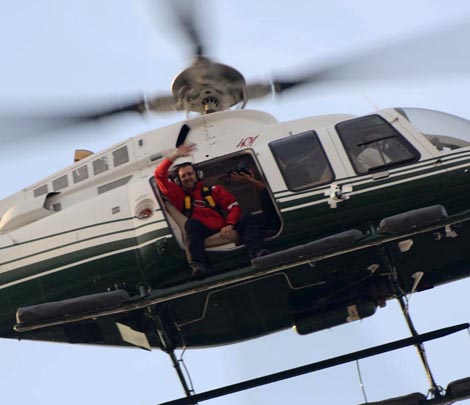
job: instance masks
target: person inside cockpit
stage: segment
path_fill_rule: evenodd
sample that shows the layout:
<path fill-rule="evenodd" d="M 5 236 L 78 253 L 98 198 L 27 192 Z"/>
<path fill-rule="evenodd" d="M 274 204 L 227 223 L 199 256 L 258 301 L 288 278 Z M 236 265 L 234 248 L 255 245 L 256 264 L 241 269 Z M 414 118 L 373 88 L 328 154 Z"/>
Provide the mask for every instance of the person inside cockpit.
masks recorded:
<path fill-rule="evenodd" d="M 392 159 L 387 155 L 386 150 L 386 140 L 382 139 L 381 140 L 382 136 L 378 133 L 370 132 L 364 138 L 362 142 L 357 145 L 362 147 L 362 151 L 358 154 L 356 159 L 360 170 L 366 172 L 370 169 L 382 166 L 392 162 Z"/>

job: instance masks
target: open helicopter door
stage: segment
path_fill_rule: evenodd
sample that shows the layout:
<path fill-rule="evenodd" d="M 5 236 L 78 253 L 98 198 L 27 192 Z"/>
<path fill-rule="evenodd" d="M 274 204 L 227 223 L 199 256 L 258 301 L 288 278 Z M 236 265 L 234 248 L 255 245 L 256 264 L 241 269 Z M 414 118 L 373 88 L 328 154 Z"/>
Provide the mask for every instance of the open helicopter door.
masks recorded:
<path fill-rule="evenodd" d="M 281 227 L 281 218 L 270 188 L 266 181 L 253 152 L 247 149 L 197 164 L 198 171 L 207 186 L 221 185 L 235 196 L 242 209 L 243 213 L 252 215 L 261 228 L 264 239 L 270 239 L 279 234 Z M 152 178 L 152 185 L 157 196 L 163 202 L 162 207 L 174 235 L 179 244 L 183 249 L 185 236 L 184 225 L 187 218 L 162 196 Z M 241 246 L 237 232 L 229 238 L 224 238 L 218 233 L 206 239 L 205 243 L 207 251 L 227 251 L 235 249 Z"/>
<path fill-rule="evenodd" d="M 281 217 L 271 191 L 257 160 L 255 155 L 251 149 L 245 149 L 241 151 L 234 153 L 209 161 L 203 163 L 197 166 L 203 171 L 205 183 L 209 185 L 221 185 L 235 196 L 244 214 L 249 214 L 255 217 L 256 221 L 262 229 L 262 234 L 265 239 L 274 237 L 279 233 L 281 225 Z"/>

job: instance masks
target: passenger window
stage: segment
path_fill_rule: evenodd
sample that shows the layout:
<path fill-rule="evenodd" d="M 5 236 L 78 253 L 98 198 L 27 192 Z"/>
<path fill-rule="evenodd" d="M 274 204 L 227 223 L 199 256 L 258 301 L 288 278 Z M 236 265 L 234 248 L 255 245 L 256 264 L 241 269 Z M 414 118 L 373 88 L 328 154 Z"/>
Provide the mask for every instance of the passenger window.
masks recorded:
<path fill-rule="evenodd" d="M 88 168 L 86 165 L 77 169 L 72 172 L 73 177 L 73 181 L 75 184 L 80 182 L 88 178 Z"/>
<path fill-rule="evenodd" d="M 363 174 L 401 165 L 419 160 L 420 155 L 408 141 L 393 127 L 379 115 L 374 115 L 350 120 L 337 124 L 336 129 L 356 173 Z"/>
<path fill-rule="evenodd" d="M 34 197 L 38 197 L 47 193 L 48 191 L 48 186 L 49 185 L 45 184 L 33 190 Z"/>
<path fill-rule="evenodd" d="M 297 191 L 323 184 L 333 181 L 334 175 L 317 135 L 314 131 L 309 131 L 271 142 L 269 145 L 287 186 L 291 191 Z"/>
<path fill-rule="evenodd" d="M 125 146 L 113 151 L 113 162 L 115 167 L 116 167 L 123 164 L 128 162 L 129 160 L 129 156 L 127 146 Z"/>
<path fill-rule="evenodd" d="M 109 169 L 108 157 L 106 156 L 100 157 L 102 158 L 97 159 L 92 162 L 93 170 L 94 175 L 97 175 L 106 171 Z"/>
<path fill-rule="evenodd" d="M 68 185 L 68 180 L 67 175 L 64 175 L 54 180 L 53 181 L 53 190 L 56 191 L 60 190 L 67 187 Z"/>

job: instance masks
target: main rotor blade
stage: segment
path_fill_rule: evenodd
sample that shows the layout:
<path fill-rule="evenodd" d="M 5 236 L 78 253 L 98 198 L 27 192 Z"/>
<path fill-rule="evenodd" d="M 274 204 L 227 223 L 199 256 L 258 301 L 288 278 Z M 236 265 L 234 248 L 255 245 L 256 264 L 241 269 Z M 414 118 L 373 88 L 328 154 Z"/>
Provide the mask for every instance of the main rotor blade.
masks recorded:
<path fill-rule="evenodd" d="M 177 23 L 179 27 L 186 35 L 191 42 L 194 48 L 194 52 L 195 56 L 203 56 L 206 50 L 201 36 L 201 30 L 197 23 L 195 16 L 195 10 L 198 9 L 196 0 L 170 0 L 168 5 L 172 8 L 177 19 Z"/>
<path fill-rule="evenodd" d="M 291 78 L 274 78 L 272 82 L 275 92 L 279 93 L 306 84 L 339 81 L 406 79 L 413 79 L 437 76 L 441 79 L 453 75 L 466 74 L 470 73 L 470 54 L 468 50 L 468 38 L 470 38 L 470 25 L 467 20 L 447 28 L 410 39 L 401 41 L 362 53 L 347 60 L 338 62 L 328 66 L 310 71 Z"/>
<path fill-rule="evenodd" d="M 150 112 L 170 112 L 179 110 L 176 99 L 171 95 L 163 95 L 165 96 L 141 97 L 134 101 L 104 109 L 98 109 L 92 113 L 81 115 L 77 118 L 82 118 L 86 121 L 105 118 L 118 114 L 125 113 L 137 113 L 142 114 Z"/>
<path fill-rule="evenodd" d="M 143 114 L 146 110 L 146 102 L 143 98 L 139 98 L 134 101 L 123 104 L 116 105 L 109 108 L 102 109 L 98 108 L 95 112 L 91 112 L 79 113 L 77 118 L 79 118 L 87 121 L 90 120 L 105 118 L 116 114 L 127 113 L 136 113 Z"/>
<path fill-rule="evenodd" d="M 82 124 L 90 123 L 94 121 L 125 113 L 132 113 L 143 114 L 151 112 L 168 112 L 180 110 L 173 95 L 165 95 L 145 98 L 141 97 L 121 103 L 117 103 L 116 101 L 99 103 L 95 102 L 99 106 L 90 108 L 71 106 L 68 111 L 62 107 L 58 107 L 58 105 L 42 106 L 42 109 L 23 107 L 18 109 L 19 113 L 13 112 L 0 113 L 0 141 L 8 140 L 19 137 L 36 135 Z M 66 105 L 70 103 L 60 103 Z"/>
<path fill-rule="evenodd" d="M 2 147 L 2 151 L 7 146 L 21 142 L 23 140 L 29 140 L 37 138 L 47 133 L 50 134 L 57 130 L 78 125 L 83 123 L 83 119 L 45 116 L 42 117 L 35 114 L 17 114 L 13 115 L 0 115 L 0 143 Z"/>

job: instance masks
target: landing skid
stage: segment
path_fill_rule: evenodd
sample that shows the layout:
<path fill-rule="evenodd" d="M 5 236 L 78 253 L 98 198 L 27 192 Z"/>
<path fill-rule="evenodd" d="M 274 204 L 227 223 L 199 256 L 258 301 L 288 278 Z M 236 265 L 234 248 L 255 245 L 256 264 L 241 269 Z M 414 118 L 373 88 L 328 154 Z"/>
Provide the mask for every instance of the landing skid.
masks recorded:
<path fill-rule="evenodd" d="M 343 364 L 414 345 L 420 345 L 424 342 L 444 337 L 449 335 L 470 328 L 469 322 L 449 327 L 436 330 L 419 335 L 417 334 L 407 338 L 332 358 L 276 373 L 234 384 L 197 394 L 190 393 L 186 397 L 159 404 L 160 405 L 192 405 L 202 401 L 212 399 L 276 382 L 321 370 Z M 441 395 L 430 400 L 420 401 L 418 405 L 442 405 L 470 398 L 470 381 L 468 381 L 467 391 L 460 389 L 458 394 L 448 395 Z M 183 386 L 187 386 L 187 382 L 183 378 L 182 382 Z M 373 404 L 387 405 L 386 401 Z M 393 404 L 400 405 L 399 401 Z"/>

